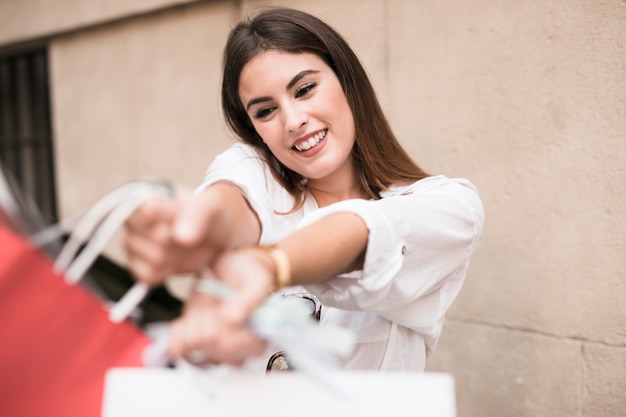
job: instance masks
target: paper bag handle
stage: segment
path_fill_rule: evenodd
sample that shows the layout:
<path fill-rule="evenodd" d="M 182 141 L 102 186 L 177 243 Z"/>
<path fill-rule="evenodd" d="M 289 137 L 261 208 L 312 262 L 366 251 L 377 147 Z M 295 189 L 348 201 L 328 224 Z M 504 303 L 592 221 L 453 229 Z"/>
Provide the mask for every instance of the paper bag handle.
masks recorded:
<path fill-rule="evenodd" d="M 172 185 L 166 182 L 150 181 L 136 181 L 124 185 L 114 190 L 97 202 L 77 219 L 71 219 L 40 232 L 32 239 L 36 245 L 42 245 L 57 235 L 71 224 L 75 223 L 67 240 L 55 261 L 54 267 L 57 272 L 63 275 L 68 283 L 73 285 L 79 282 L 100 254 L 106 245 L 128 217 L 143 203 L 149 199 L 158 196 L 172 197 Z M 142 283 L 135 283 L 127 293 L 110 309 L 109 316 L 113 322 L 123 321 L 145 297 L 149 290 L 149 286 Z M 81 252 L 77 255 L 84 240 L 91 236 Z"/>

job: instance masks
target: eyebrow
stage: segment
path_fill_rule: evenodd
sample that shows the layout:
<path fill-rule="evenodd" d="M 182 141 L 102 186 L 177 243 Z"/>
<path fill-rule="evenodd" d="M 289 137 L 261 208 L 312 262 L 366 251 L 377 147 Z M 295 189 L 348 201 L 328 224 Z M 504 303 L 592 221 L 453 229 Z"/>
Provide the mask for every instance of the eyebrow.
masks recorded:
<path fill-rule="evenodd" d="M 312 74 L 320 72 L 316 70 L 304 70 L 295 75 L 286 86 L 286 90 L 290 90 L 300 80 L 306 76 Z M 248 102 L 246 106 L 246 110 L 248 111 L 250 107 L 256 104 L 272 100 L 270 96 L 264 96 L 262 97 L 254 98 Z"/>

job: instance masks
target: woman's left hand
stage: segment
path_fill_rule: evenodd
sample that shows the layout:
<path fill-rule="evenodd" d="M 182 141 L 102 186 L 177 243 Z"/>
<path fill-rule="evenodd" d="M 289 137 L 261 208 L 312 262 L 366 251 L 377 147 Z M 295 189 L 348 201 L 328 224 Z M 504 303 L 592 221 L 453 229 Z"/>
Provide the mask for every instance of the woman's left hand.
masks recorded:
<path fill-rule="evenodd" d="M 249 319 L 256 309 L 272 291 L 274 280 L 274 264 L 266 251 L 257 247 L 248 247 L 240 249 L 223 252 L 213 266 L 212 271 L 215 277 L 232 290 L 231 294 L 225 299 L 195 290 L 187 301 L 183 314 L 172 326 L 170 352 L 175 357 L 182 357 L 198 365 L 225 363 L 233 365 L 241 365 L 247 358 L 260 355 L 265 351 L 266 343 L 249 328 Z"/>

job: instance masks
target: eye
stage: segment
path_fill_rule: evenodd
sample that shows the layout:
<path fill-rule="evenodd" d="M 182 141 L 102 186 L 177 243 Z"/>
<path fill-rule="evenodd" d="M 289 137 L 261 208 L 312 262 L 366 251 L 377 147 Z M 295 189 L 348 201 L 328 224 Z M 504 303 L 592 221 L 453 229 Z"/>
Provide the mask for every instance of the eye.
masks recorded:
<path fill-rule="evenodd" d="M 318 84 L 315 82 L 311 82 L 313 83 L 309 83 L 302 86 L 296 90 L 295 97 L 298 98 L 305 96 L 311 92 Z"/>
<path fill-rule="evenodd" d="M 274 108 L 269 107 L 265 107 L 258 110 L 258 111 L 254 113 L 254 118 L 262 120 L 265 119 L 271 115 L 271 114 L 274 110 Z"/>

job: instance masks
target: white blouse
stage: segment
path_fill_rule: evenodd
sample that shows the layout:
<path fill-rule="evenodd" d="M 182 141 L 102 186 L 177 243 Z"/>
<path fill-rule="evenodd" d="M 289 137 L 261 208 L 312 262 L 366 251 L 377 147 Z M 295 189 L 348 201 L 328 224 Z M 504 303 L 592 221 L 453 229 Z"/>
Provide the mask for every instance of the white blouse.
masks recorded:
<path fill-rule="evenodd" d="M 238 142 L 217 157 L 207 170 L 201 189 L 219 181 L 228 181 L 240 188 L 260 220 L 262 229 L 260 244 L 272 244 L 299 228 L 334 213 L 349 212 L 361 216 L 370 231 L 363 270 L 306 286 L 306 290 L 316 295 L 323 305 L 320 325 L 330 324 L 349 328 L 356 333 L 357 340 L 354 352 L 344 365 L 347 370 L 423 371 L 426 357 L 438 341 L 446 313 L 460 290 L 484 223 L 484 210 L 476 188 L 467 179 L 451 179 L 441 175 L 426 178 L 410 185 L 393 187 L 382 193 L 380 200 L 348 199 L 320 209 L 310 194 L 302 208 L 286 215 L 293 207 L 293 199 L 273 177 L 262 157 L 253 147 Z"/>

